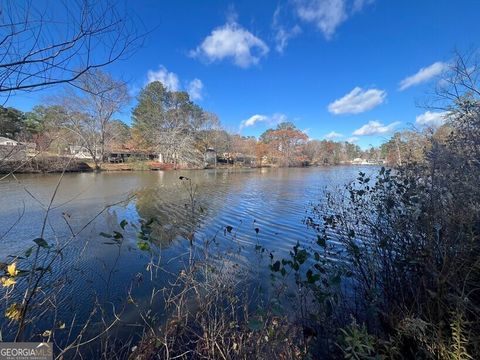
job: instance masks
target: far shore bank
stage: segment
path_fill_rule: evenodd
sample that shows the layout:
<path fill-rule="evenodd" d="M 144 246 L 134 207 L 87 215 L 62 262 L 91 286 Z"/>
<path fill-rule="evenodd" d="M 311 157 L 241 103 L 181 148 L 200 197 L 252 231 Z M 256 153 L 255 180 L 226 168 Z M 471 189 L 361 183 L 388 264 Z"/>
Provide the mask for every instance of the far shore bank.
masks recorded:
<path fill-rule="evenodd" d="M 134 171 L 159 171 L 182 170 L 223 169 L 242 169 L 265 168 L 281 168 L 287 166 L 281 166 L 274 164 L 267 164 L 260 166 L 255 166 L 240 164 L 217 164 L 217 166 L 207 166 L 203 167 L 179 165 L 150 161 L 125 163 L 108 163 L 102 164 L 100 169 L 96 169 L 94 163 L 75 160 L 73 161 L 64 158 L 60 158 L 54 162 L 41 159 L 37 159 L 27 162 L 10 162 L 0 167 L 0 174 L 7 174 L 11 173 L 20 174 L 41 174 L 66 172 L 70 173 L 93 172 L 111 172 Z M 382 165 L 380 164 L 368 164 L 343 163 L 339 164 L 314 164 L 292 165 L 287 167 L 319 167 L 342 166 L 347 166 Z"/>

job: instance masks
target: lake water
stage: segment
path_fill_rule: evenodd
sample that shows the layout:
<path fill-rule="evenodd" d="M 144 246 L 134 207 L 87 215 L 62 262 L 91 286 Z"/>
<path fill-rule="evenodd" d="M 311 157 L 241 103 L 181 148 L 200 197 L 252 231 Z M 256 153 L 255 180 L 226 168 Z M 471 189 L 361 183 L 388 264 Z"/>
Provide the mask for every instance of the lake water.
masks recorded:
<path fill-rule="evenodd" d="M 50 283 L 57 282 L 58 304 L 55 314 L 51 314 L 28 331 L 32 338 L 46 330 L 52 321 L 70 324 L 74 316 L 78 322 L 90 313 L 94 299 L 115 304 L 121 302 L 129 292 L 137 305 L 134 310 L 126 310 L 121 317 L 125 328 L 138 322 L 138 308 L 147 307 L 153 287 L 160 288 L 168 285 L 166 278 L 161 276 L 151 280 L 151 274 L 147 269 L 152 258 L 151 254 L 138 248 L 138 228 L 140 219 L 156 219 L 152 226 L 152 235 L 163 266 L 174 273 L 182 267 L 177 259 L 189 250 L 191 238 L 194 245 L 214 237 L 226 248 L 233 244 L 241 247 L 239 261 L 243 267 L 260 267 L 253 249 L 258 244 L 279 255 L 286 253 L 298 242 L 306 243 L 316 236 L 302 223 L 310 204 L 321 202 L 324 189 L 340 186 L 355 179 L 360 170 L 369 174 L 376 172 L 376 167 L 351 167 L 221 170 L 92 173 L 66 174 L 62 179 L 47 219 L 43 238 L 51 245 L 57 246 L 70 242 L 48 275 Z M 0 182 L 0 262 L 11 262 L 10 256 L 22 255 L 33 244 L 32 240 L 40 236 L 47 207 L 61 175 L 22 175 Z M 180 176 L 188 177 L 195 189 L 196 212 L 191 214 L 188 181 L 179 180 Z M 99 234 L 103 232 L 110 234 L 115 230 L 124 235 L 121 245 Z M 11 328 L 2 316 L 1 321 L 3 340 L 9 340 Z M 123 231 L 119 225 L 123 219 L 129 224 Z M 231 226 L 231 232 L 224 231 Z"/>

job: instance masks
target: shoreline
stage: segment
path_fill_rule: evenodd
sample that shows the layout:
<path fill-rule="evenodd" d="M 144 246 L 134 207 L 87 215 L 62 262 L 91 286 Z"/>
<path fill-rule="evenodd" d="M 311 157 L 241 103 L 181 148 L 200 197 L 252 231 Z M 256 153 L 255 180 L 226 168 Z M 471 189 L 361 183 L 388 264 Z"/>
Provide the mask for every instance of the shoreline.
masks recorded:
<path fill-rule="evenodd" d="M 184 170 L 226 169 L 224 170 L 238 169 L 276 168 L 300 168 L 323 167 L 350 166 L 385 166 L 385 164 L 355 164 L 349 163 L 320 165 L 316 164 L 308 165 L 280 166 L 276 165 L 250 166 L 240 165 L 223 165 L 200 167 L 179 166 L 175 167 L 171 164 L 152 162 L 120 163 L 115 164 L 109 163 L 103 164 L 100 169 L 95 169 L 94 163 L 79 161 L 73 163 L 57 163 L 52 166 L 52 164 L 43 164 L 28 162 L 24 164 L 12 163 L 7 166 L 0 167 L 0 174 L 39 174 L 72 173 L 101 172 L 120 172 L 143 171 L 161 171 Z"/>

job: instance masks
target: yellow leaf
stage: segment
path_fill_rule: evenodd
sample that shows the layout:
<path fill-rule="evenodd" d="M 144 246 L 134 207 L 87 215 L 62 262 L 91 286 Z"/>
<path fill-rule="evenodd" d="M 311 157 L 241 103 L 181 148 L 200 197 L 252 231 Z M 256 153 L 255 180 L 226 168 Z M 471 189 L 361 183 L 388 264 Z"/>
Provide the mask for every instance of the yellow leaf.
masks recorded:
<path fill-rule="evenodd" d="M 16 268 L 16 264 L 15 262 L 7 266 L 7 271 L 9 275 L 13 277 L 17 275 L 19 271 Z"/>
<path fill-rule="evenodd" d="M 42 333 L 42 337 L 47 337 L 51 336 L 51 332 L 50 330 L 46 330 Z"/>
<path fill-rule="evenodd" d="M 20 307 L 17 303 L 13 303 L 6 309 L 5 314 L 6 317 L 11 320 L 16 320 L 17 322 L 20 318 L 21 313 L 20 311 Z"/>
<path fill-rule="evenodd" d="M 0 280 L 3 287 L 9 287 L 15 284 L 16 283 L 15 279 L 11 278 L 2 277 Z"/>

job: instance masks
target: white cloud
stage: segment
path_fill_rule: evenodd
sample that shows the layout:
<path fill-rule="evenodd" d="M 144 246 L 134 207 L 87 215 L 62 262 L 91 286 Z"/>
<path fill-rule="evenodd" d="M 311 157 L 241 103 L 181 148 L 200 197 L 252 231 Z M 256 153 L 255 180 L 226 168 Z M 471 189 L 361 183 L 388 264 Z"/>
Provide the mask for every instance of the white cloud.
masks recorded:
<path fill-rule="evenodd" d="M 334 131 L 333 131 L 329 133 L 324 136 L 324 138 L 328 140 L 332 140 L 340 138 L 344 136 L 343 134 L 338 133 Z"/>
<path fill-rule="evenodd" d="M 312 23 L 322 32 L 327 40 L 333 36 L 338 26 L 348 19 L 348 17 L 361 10 L 367 5 L 373 3 L 373 0 L 299 0 L 295 0 L 296 10 L 297 15 L 304 21 Z"/>
<path fill-rule="evenodd" d="M 282 23 L 280 18 L 281 8 L 282 7 L 278 6 L 275 11 L 273 16 L 273 20 L 272 27 L 275 33 L 275 50 L 280 53 L 283 53 L 288 44 L 291 39 L 299 35 L 302 31 L 299 25 L 295 25 L 288 30 Z"/>
<path fill-rule="evenodd" d="M 197 78 L 195 78 L 195 79 L 189 82 L 187 87 L 187 91 L 189 94 L 191 99 L 194 100 L 200 100 L 203 98 L 202 91 L 204 86 L 201 80 Z"/>
<path fill-rule="evenodd" d="M 149 70 L 147 73 L 147 84 L 155 81 L 159 81 L 164 85 L 167 90 L 172 91 L 178 91 L 182 90 L 180 86 L 180 80 L 177 74 L 173 72 L 168 71 L 166 67 L 160 64 L 158 71 Z M 203 100 L 203 95 L 202 93 L 204 86 L 203 82 L 200 79 L 196 78 L 188 82 L 184 82 L 186 90 L 192 100 Z M 132 88 L 131 92 L 135 90 L 138 94 L 139 89 Z"/>
<path fill-rule="evenodd" d="M 196 49 L 190 52 L 190 56 L 203 58 L 210 62 L 219 61 L 228 58 L 232 58 L 234 63 L 239 66 L 245 68 L 258 63 L 260 59 L 268 53 L 269 49 L 267 45 L 260 39 L 239 25 L 231 19 L 228 23 L 213 30 Z"/>
<path fill-rule="evenodd" d="M 240 126 L 241 128 L 254 126 L 256 123 L 261 122 L 266 122 L 268 119 L 268 117 L 264 115 L 256 114 L 247 119 L 242 121 Z"/>
<path fill-rule="evenodd" d="M 421 126 L 438 127 L 444 124 L 445 123 L 448 112 L 436 112 L 426 111 L 426 112 L 416 117 L 416 123 Z"/>
<path fill-rule="evenodd" d="M 159 81 L 170 91 L 178 91 L 180 82 L 176 73 L 170 72 L 162 65 L 160 65 L 158 70 L 156 71 L 149 70 L 147 73 L 147 83 L 150 83 L 154 81 Z"/>
<path fill-rule="evenodd" d="M 359 87 L 355 87 L 352 91 L 341 98 L 336 100 L 328 105 L 328 110 L 335 115 L 344 114 L 358 114 L 369 110 L 383 103 L 387 95 L 385 91 L 377 89 L 371 89 L 365 90 Z"/>
<path fill-rule="evenodd" d="M 359 139 L 358 137 L 352 136 L 353 137 L 348 137 L 350 138 L 346 139 L 346 142 L 351 143 L 352 143 L 352 144 L 357 142 Z"/>
<path fill-rule="evenodd" d="M 250 127 L 255 125 L 258 123 L 265 123 L 269 125 L 275 125 L 284 122 L 286 122 L 288 118 L 285 114 L 279 113 L 274 113 L 274 114 L 270 116 L 258 114 L 256 114 L 247 119 L 242 121 L 240 125 L 240 129 L 242 129 L 246 127 Z"/>
<path fill-rule="evenodd" d="M 410 87 L 426 82 L 439 75 L 448 69 L 448 64 L 443 62 L 436 62 L 426 67 L 422 68 L 416 73 L 402 80 L 399 85 L 399 90 L 402 91 Z"/>
<path fill-rule="evenodd" d="M 359 136 L 374 135 L 378 135 L 388 133 L 393 131 L 396 126 L 400 124 L 400 122 L 394 122 L 388 125 L 384 125 L 381 123 L 377 121 L 371 121 L 369 122 L 353 132 L 353 135 Z"/>
<path fill-rule="evenodd" d="M 314 23 L 322 32 L 327 39 L 330 39 L 339 25 L 347 19 L 347 15 L 344 0 L 333 0 L 327 1 L 319 0 L 311 1 L 299 0 L 297 3 L 297 13 L 300 18 L 305 21 Z"/>

